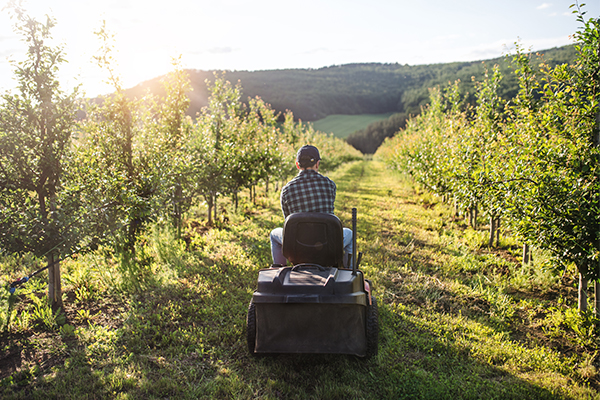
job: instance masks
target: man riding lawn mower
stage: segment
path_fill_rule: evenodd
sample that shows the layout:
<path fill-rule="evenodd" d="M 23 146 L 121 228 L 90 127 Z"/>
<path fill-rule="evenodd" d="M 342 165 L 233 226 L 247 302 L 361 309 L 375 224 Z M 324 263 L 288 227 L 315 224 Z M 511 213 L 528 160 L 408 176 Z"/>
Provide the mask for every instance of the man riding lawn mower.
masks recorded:
<path fill-rule="evenodd" d="M 298 152 L 296 163 L 300 173 L 282 189 L 281 198 L 282 209 L 286 219 L 283 228 L 275 228 L 271 234 L 273 267 L 259 271 L 257 287 L 249 306 L 247 320 L 247 332 L 248 348 L 251 354 L 302 353 L 350 354 L 362 357 L 371 357 L 377 353 L 378 341 L 378 320 L 377 299 L 372 295 L 370 283 L 358 268 L 362 254 L 356 252 L 356 209 L 352 209 L 352 231 L 343 227 L 340 221 L 333 213 L 336 187 L 334 182 L 318 173 L 320 157 L 318 150 L 313 146 L 304 146 Z M 288 260 L 292 265 L 286 267 Z"/>

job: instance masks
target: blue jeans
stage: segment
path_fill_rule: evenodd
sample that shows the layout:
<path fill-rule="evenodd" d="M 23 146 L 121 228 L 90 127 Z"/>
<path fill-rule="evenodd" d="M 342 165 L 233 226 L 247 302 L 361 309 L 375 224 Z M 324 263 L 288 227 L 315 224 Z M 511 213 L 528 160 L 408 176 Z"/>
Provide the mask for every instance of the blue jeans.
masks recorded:
<path fill-rule="evenodd" d="M 273 264 L 286 265 L 288 260 L 283 255 L 282 249 L 283 235 L 283 228 L 279 227 L 272 230 L 270 236 L 271 248 Z M 352 244 L 352 231 L 348 228 L 343 228 L 343 236 L 344 258 L 344 266 L 348 268 L 351 264 Z"/>

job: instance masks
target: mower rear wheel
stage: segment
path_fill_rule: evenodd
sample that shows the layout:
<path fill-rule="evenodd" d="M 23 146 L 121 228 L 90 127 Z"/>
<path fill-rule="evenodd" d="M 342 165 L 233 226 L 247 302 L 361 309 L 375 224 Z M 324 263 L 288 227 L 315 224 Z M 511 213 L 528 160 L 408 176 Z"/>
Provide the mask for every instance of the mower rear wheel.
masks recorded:
<path fill-rule="evenodd" d="M 378 313 L 378 309 L 377 300 L 373 295 L 371 298 L 371 305 L 367 305 L 366 328 L 366 338 L 367 342 L 366 359 L 377 355 L 378 351 L 378 338 L 379 334 Z"/>
<path fill-rule="evenodd" d="M 249 353 L 254 356 L 255 355 L 256 335 L 256 317 L 255 306 L 253 302 L 250 302 L 248 310 L 247 319 L 247 344 Z"/>

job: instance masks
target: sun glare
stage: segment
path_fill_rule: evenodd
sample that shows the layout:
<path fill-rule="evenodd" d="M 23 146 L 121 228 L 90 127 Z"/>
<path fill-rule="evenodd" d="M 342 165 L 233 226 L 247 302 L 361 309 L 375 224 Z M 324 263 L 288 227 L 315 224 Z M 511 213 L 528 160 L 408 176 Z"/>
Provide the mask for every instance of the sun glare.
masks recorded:
<path fill-rule="evenodd" d="M 108 76 L 91 60 L 101 44 L 95 34 L 105 20 L 107 29 L 114 34 L 116 70 L 120 75 L 124 86 L 128 88 L 171 71 L 171 58 L 181 55 L 183 67 L 207 70 L 260 70 L 294 68 L 315 68 L 361 62 L 396 62 L 409 65 L 474 60 L 501 56 L 505 48 L 520 38 L 525 46 L 536 51 L 568 44 L 568 36 L 574 33 L 578 25 L 568 6 L 573 1 L 569 0 L 533 4 L 516 0 L 507 0 L 500 5 L 496 2 L 483 2 L 474 10 L 462 3 L 437 0 L 423 4 L 404 0 L 373 0 L 367 3 L 336 0 L 305 0 L 301 8 L 276 0 L 172 0 L 167 3 L 135 0 L 24 0 L 23 5 L 30 15 L 42 20 L 47 13 L 58 21 L 52 36 L 64 46 L 68 64 L 61 66 L 61 80 L 67 87 L 80 83 L 89 97 L 109 92 L 111 88 L 104 83 Z M 5 10 L 0 12 L 0 90 L 8 89 L 13 75 L 8 59 L 19 59 L 27 52 L 21 40 L 12 30 L 13 23 Z M 599 14 L 598 1 L 587 5 L 588 16 Z M 428 22 L 425 28 L 421 22 L 424 17 Z"/>
<path fill-rule="evenodd" d="M 93 33 L 100 28 L 105 20 L 107 30 L 114 35 L 114 60 L 112 67 L 119 76 L 124 87 L 132 87 L 143 81 L 162 75 L 171 70 L 171 58 L 179 56 L 174 51 L 177 47 L 169 43 L 165 35 L 161 34 L 165 26 L 154 26 L 150 29 L 146 17 L 135 10 L 139 7 L 125 7 L 118 2 L 62 1 L 37 1 L 23 3 L 27 13 L 42 22 L 48 14 L 58 22 L 52 31 L 52 44 L 63 46 L 67 62 L 60 67 L 61 84 L 69 89 L 79 85 L 88 97 L 112 92 L 113 88 L 107 83 L 108 73 L 102 70 L 93 59 L 100 47 L 102 41 Z M 2 48 L 0 64 L 0 73 L 4 76 L 12 76 L 13 68 L 8 61 L 21 61 L 26 53 L 25 45 L 14 31 L 5 29 L 0 37 Z M 9 18 L 9 13 L 6 9 L 0 16 L 0 26 L 13 28 L 15 21 Z M 9 82 L 5 80 L 0 83 L 0 90 L 13 89 L 14 81 Z"/>

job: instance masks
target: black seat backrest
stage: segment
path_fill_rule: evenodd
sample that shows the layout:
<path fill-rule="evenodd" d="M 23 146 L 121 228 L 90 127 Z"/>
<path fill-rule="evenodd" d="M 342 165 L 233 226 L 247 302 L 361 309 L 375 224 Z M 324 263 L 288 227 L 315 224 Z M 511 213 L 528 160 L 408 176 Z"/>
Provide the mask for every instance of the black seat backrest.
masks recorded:
<path fill-rule="evenodd" d="M 283 256 L 294 265 L 302 263 L 308 263 L 317 264 L 325 267 L 332 266 L 343 267 L 343 232 L 342 225 L 338 217 L 332 214 L 311 212 L 292 213 L 286 218 L 283 229 Z"/>

